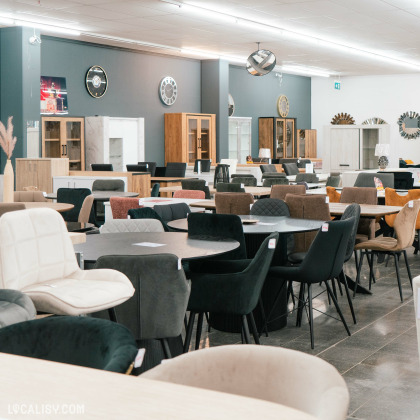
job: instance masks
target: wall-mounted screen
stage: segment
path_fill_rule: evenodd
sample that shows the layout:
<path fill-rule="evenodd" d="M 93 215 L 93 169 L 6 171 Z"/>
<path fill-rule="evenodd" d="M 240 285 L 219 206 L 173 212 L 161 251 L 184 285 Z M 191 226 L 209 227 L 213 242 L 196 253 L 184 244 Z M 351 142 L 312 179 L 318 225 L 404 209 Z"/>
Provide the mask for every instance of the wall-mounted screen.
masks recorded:
<path fill-rule="evenodd" d="M 53 77 L 41 76 L 40 96 L 41 102 L 41 114 L 48 115 L 63 115 L 68 114 L 68 107 L 66 83 L 66 79 L 62 77 Z"/>

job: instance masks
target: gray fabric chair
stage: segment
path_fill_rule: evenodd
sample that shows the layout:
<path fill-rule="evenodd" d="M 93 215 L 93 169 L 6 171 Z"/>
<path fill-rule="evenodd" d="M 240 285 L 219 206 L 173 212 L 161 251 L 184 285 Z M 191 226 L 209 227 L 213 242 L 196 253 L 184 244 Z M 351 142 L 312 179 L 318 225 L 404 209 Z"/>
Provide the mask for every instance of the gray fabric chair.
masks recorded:
<path fill-rule="evenodd" d="M 155 205 L 153 208 L 160 218 L 166 223 L 170 221 L 175 220 L 187 218 L 188 214 L 191 213 L 190 207 L 185 203 L 175 203 L 177 204 L 161 205 Z"/>
<path fill-rule="evenodd" d="M 384 188 L 394 188 L 394 173 L 369 173 L 361 172 L 358 176 L 354 184 L 354 187 L 375 187 L 374 177 L 379 178 L 382 183 Z"/>
<path fill-rule="evenodd" d="M 91 164 L 91 167 L 92 171 L 113 171 L 113 165 L 111 164 Z"/>
<path fill-rule="evenodd" d="M 93 182 L 92 187 L 92 191 L 119 191 L 123 192 L 125 187 L 125 184 L 123 180 L 119 179 L 98 179 Z"/>
<path fill-rule="evenodd" d="M 186 310 L 190 293 L 190 288 L 183 270 L 179 265 L 178 257 L 171 254 L 161 254 L 159 255 L 131 256 L 104 256 L 99 258 L 94 267 L 98 269 L 106 268 L 115 269 L 125 274 L 133 284 L 135 290 L 134 297 L 116 308 L 116 315 L 119 323 L 126 326 L 133 333 L 135 340 L 157 339 L 161 341 L 166 359 L 171 357 L 167 339 L 181 335 Z M 107 313 L 103 311 L 93 315 L 103 318 L 107 318 Z"/>
<path fill-rule="evenodd" d="M 247 176 L 243 177 L 242 176 L 240 177 L 236 177 L 232 178 L 231 183 L 234 184 L 242 184 L 245 186 L 257 186 L 257 180 L 255 177 L 251 177 Z"/>
<path fill-rule="evenodd" d="M 194 165 L 194 172 L 197 173 L 198 171 L 198 162 L 200 162 L 200 171 L 203 172 L 210 172 L 211 170 L 211 159 L 196 159 Z"/>
<path fill-rule="evenodd" d="M 289 209 L 285 201 L 279 199 L 269 198 L 264 198 L 266 199 L 261 199 L 255 202 L 251 208 L 250 215 L 269 216 L 290 216 Z"/>
<path fill-rule="evenodd" d="M 36 317 L 36 310 L 31 298 L 18 290 L 4 289 L 0 289 L 0 328 L 17 323 L 31 320 Z"/>
<path fill-rule="evenodd" d="M 187 190 L 195 190 L 204 191 L 205 195 L 205 199 L 209 199 L 211 198 L 210 191 L 208 185 L 206 185 L 206 181 L 201 179 L 186 179 L 181 181 L 182 189 Z"/>
<path fill-rule="evenodd" d="M 168 162 L 166 168 L 165 173 L 165 177 L 177 177 L 184 178 L 186 170 L 187 164 L 182 162 Z"/>
<path fill-rule="evenodd" d="M 327 179 L 326 184 L 327 188 L 328 186 L 336 188 L 340 186 L 341 178 L 341 176 L 339 175 L 333 175 L 331 174 Z"/>
<path fill-rule="evenodd" d="M 221 182 L 216 184 L 216 191 L 219 192 L 245 192 L 245 188 L 243 188 L 242 189 L 241 184 L 235 183 L 225 183 Z"/>
<path fill-rule="evenodd" d="M 296 177 L 295 181 L 298 182 L 314 183 L 318 183 L 319 181 L 319 180 L 318 176 L 314 173 L 300 173 L 296 175 Z"/>
<path fill-rule="evenodd" d="M 159 220 L 155 219 L 113 219 L 105 222 L 100 228 L 100 233 L 103 234 L 110 233 L 133 232 L 165 232 L 162 224 Z"/>
<path fill-rule="evenodd" d="M 262 164 L 264 165 L 260 165 L 260 169 L 263 174 L 267 172 L 273 172 L 271 173 L 277 172 L 277 169 L 275 165 L 273 164 Z"/>
<path fill-rule="evenodd" d="M 283 163 L 282 166 L 287 176 L 295 175 L 299 174 L 299 169 L 296 163 Z"/>
<path fill-rule="evenodd" d="M 285 177 L 277 177 L 273 178 L 267 178 L 263 179 L 263 187 L 270 187 L 274 185 L 289 185 L 289 182 L 287 178 Z"/>
<path fill-rule="evenodd" d="M 297 160 L 297 166 L 298 168 L 302 168 L 304 169 L 306 168 L 306 164 L 310 164 L 312 163 L 310 159 L 299 159 L 301 160 Z"/>
<path fill-rule="evenodd" d="M 254 178 L 254 175 L 250 174 L 231 174 L 230 177 L 233 178 L 241 177 Z"/>
<path fill-rule="evenodd" d="M 284 172 L 280 173 L 276 172 L 266 172 L 262 174 L 262 179 L 273 178 L 285 178 L 287 177 L 285 173 Z"/>
<path fill-rule="evenodd" d="M 156 168 L 157 165 L 156 162 L 138 162 L 138 165 L 145 166 L 147 172 L 150 172 L 152 178 L 153 177 L 155 176 Z"/>

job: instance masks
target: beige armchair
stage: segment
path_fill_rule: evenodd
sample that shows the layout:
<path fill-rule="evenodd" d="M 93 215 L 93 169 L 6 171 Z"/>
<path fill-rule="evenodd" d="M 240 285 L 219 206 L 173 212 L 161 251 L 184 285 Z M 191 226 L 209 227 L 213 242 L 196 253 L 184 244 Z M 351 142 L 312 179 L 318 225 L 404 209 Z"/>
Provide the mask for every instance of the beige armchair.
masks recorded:
<path fill-rule="evenodd" d="M 38 311 L 62 315 L 77 315 L 90 313 L 105 309 L 113 308 L 129 299 L 134 293 L 134 289 L 129 279 L 121 273 L 115 270 L 91 270 L 83 271 L 78 266 L 72 244 L 63 219 L 59 213 L 47 208 L 38 208 L 6 213 L 0 219 L 0 288 L 5 288 L 19 290 L 28 295 L 34 303 Z"/>
<path fill-rule="evenodd" d="M 15 191 L 14 194 L 14 202 L 47 202 L 48 200 L 44 197 L 43 192 L 39 191 Z"/>

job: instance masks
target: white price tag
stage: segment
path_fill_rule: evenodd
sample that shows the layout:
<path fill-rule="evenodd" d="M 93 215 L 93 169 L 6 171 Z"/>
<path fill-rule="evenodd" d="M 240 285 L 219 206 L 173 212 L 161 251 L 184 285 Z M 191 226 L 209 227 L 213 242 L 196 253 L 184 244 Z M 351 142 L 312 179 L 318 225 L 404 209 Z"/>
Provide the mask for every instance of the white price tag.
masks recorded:
<path fill-rule="evenodd" d="M 139 199 L 139 205 L 142 205 L 143 204 L 143 200 L 141 199 Z"/>
<path fill-rule="evenodd" d="M 322 226 L 322 232 L 328 232 L 329 228 L 329 224 L 328 223 L 324 223 Z"/>
<path fill-rule="evenodd" d="M 209 185 L 207 180 L 205 183 L 205 186 L 208 186 Z"/>
<path fill-rule="evenodd" d="M 270 249 L 275 249 L 276 247 L 276 240 L 273 238 L 269 240 L 268 247 Z"/>
<path fill-rule="evenodd" d="M 408 207 L 411 208 L 413 208 L 413 202 L 411 199 L 408 203 Z"/>
<path fill-rule="evenodd" d="M 137 368 L 141 366 L 143 362 L 146 349 L 144 348 L 140 348 L 142 349 L 139 349 L 136 357 L 134 361 L 134 368 Z"/>
<path fill-rule="evenodd" d="M 313 173 L 314 171 L 313 165 L 311 162 L 310 164 L 306 164 L 305 167 L 305 169 L 306 173 Z"/>
<path fill-rule="evenodd" d="M 181 270 L 182 268 L 182 264 L 181 259 L 178 259 L 178 270 Z"/>
<path fill-rule="evenodd" d="M 244 188 L 244 184 L 242 182 L 240 185 L 240 188 Z"/>
<path fill-rule="evenodd" d="M 327 203 L 329 203 L 329 198 L 327 195 L 325 198 L 325 203 L 329 204 Z"/>

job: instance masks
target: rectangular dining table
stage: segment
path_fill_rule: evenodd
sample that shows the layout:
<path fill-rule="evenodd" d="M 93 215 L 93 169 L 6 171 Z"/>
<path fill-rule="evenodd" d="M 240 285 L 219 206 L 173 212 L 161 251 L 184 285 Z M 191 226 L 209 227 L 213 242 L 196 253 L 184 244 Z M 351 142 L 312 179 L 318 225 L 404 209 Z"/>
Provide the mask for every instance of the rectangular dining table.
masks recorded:
<path fill-rule="evenodd" d="M 244 188 L 246 193 L 250 193 L 251 194 L 255 197 L 265 196 L 269 196 L 271 193 L 271 187 L 267 187 L 255 186 L 257 187 L 249 186 L 245 186 Z M 182 186 L 178 185 L 173 185 L 175 186 L 171 186 L 160 188 L 159 192 L 167 194 L 171 194 L 177 191 L 182 190 Z M 210 186 L 209 189 L 211 195 L 213 195 L 217 192 L 215 188 L 212 186 Z"/>

